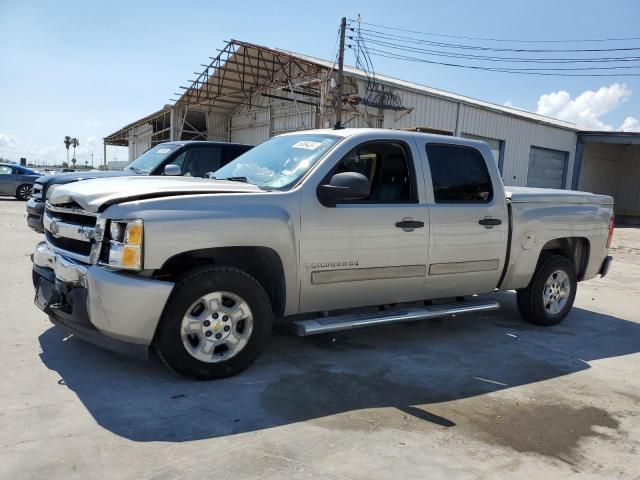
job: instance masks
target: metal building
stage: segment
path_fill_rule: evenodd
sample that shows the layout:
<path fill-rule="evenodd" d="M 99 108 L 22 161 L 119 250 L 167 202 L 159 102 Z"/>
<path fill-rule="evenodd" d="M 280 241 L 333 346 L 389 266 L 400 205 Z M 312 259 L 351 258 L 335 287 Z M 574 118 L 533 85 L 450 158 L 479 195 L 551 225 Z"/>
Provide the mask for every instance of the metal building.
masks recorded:
<path fill-rule="evenodd" d="M 150 146 L 167 140 L 206 139 L 256 144 L 274 135 L 295 130 L 331 127 L 335 122 L 337 72 L 335 63 L 288 51 L 232 40 L 184 87 L 174 103 L 105 137 L 105 153 L 107 145 L 128 146 L 131 161 Z M 379 127 L 397 129 L 417 129 L 483 140 L 490 145 L 506 185 L 563 188 L 580 188 L 626 196 L 627 191 L 618 180 L 615 187 L 598 183 L 602 179 L 588 180 L 593 168 L 598 168 L 600 158 L 594 138 L 580 132 L 574 124 L 513 108 L 494 104 L 414 83 L 345 66 L 344 71 L 342 124 L 351 127 Z M 623 150 L 609 144 L 602 148 L 607 151 L 605 156 L 623 164 L 640 164 L 637 149 Z M 640 212 L 640 195 L 631 193 L 627 213 Z M 577 146 L 579 150 L 581 168 L 574 168 Z M 583 181 L 578 176 L 584 171 Z"/>

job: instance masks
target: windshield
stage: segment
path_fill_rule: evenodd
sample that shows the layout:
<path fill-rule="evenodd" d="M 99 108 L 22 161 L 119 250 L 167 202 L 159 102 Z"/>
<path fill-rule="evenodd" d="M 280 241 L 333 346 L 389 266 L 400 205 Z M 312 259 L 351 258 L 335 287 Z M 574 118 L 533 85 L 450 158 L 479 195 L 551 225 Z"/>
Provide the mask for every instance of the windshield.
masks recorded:
<path fill-rule="evenodd" d="M 325 152 L 339 141 L 341 137 L 323 134 L 302 134 L 275 137 L 264 142 L 240 156 L 230 163 L 215 172 L 215 179 L 241 179 L 265 189 L 279 189 L 283 190 L 291 187 L 323 156 Z"/>
<path fill-rule="evenodd" d="M 124 168 L 124 170 L 131 171 L 141 174 L 149 174 L 154 170 L 174 151 L 180 146 L 178 145 L 162 144 L 151 148 L 145 152 Z"/>

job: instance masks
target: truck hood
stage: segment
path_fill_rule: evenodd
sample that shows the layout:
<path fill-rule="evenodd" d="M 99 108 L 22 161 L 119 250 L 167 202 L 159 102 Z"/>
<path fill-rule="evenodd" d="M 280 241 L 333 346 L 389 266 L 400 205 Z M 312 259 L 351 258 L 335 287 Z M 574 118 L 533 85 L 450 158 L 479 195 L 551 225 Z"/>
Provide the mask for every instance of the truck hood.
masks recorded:
<path fill-rule="evenodd" d="M 527 187 L 505 186 L 505 192 L 506 198 L 510 199 L 513 203 L 546 203 L 569 204 L 590 204 L 611 205 L 615 202 L 611 196 L 595 194 L 586 192 L 572 190 L 552 189 Z"/>
<path fill-rule="evenodd" d="M 230 181 L 183 177 L 155 177 L 136 176 L 132 177 L 121 177 L 90 180 L 62 185 L 56 188 L 49 198 L 49 202 L 54 205 L 60 205 L 74 202 L 78 204 L 84 209 L 91 212 L 97 212 L 109 205 L 120 202 L 167 196 L 225 193 L 259 193 L 265 191 L 254 185 Z"/>

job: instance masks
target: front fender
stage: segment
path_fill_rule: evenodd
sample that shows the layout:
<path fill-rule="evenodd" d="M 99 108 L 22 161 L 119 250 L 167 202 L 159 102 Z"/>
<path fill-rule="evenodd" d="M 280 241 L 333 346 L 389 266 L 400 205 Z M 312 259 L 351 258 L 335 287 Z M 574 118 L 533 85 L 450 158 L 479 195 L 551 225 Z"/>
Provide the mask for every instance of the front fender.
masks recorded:
<path fill-rule="evenodd" d="M 280 256 L 284 271 L 287 303 L 285 309 L 287 313 L 296 311 L 299 297 L 298 286 L 298 257 L 299 205 L 294 194 L 274 192 L 255 195 L 196 195 L 145 200 L 110 206 L 104 213 L 104 217 L 114 219 L 143 218 L 144 222 L 144 233 L 143 254 L 145 270 L 160 269 L 167 260 L 181 253 L 194 250 L 222 247 L 264 247 L 272 249 Z"/>

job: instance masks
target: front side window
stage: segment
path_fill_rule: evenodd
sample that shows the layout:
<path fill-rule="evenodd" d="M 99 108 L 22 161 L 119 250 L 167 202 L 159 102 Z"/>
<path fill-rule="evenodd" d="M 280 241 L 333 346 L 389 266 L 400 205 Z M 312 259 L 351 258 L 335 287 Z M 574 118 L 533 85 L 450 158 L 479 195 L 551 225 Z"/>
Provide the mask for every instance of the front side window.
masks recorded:
<path fill-rule="evenodd" d="M 493 193 L 491 179 L 482 154 L 474 148 L 452 145 L 427 144 L 426 149 L 432 178 L 435 203 L 487 203 L 492 199 Z"/>
<path fill-rule="evenodd" d="M 199 177 L 205 177 L 207 173 L 214 172 L 220 168 L 221 164 L 221 151 L 220 147 L 211 147 L 209 148 L 197 148 L 189 151 L 186 160 L 182 166 L 182 172 L 184 176 Z"/>
<path fill-rule="evenodd" d="M 370 194 L 368 198 L 352 203 L 409 203 L 416 200 L 415 189 L 409 164 L 409 159 L 403 146 L 397 143 L 389 142 L 370 142 L 359 146 L 348 153 L 338 164 L 329 176 L 344 172 L 354 172 L 362 174 L 368 178 L 370 186 Z"/>
<path fill-rule="evenodd" d="M 339 141 L 341 137 L 332 135 L 320 134 L 297 134 L 295 135 L 285 135 L 272 138 L 243 154 L 225 166 L 215 172 L 215 179 L 243 179 L 262 188 L 284 190 L 288 189 L 295 185 L 327 151 Z"/>

